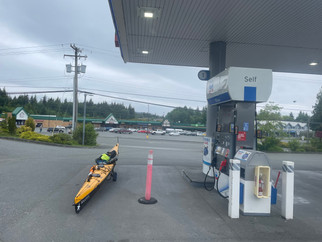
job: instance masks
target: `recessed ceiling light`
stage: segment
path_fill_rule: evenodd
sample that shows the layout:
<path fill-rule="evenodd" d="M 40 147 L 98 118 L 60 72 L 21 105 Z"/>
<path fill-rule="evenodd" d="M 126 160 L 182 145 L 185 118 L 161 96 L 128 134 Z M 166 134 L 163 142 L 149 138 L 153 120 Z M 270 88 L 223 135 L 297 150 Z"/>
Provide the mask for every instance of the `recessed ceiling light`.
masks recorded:
<path fill-rule="evenodd" d="M 144 50 L 140 53 L 145 54 L 149 54 L 149 51 L 145 50 Z"/>
<path fill-rule="evenodd" d="M 144 17 L 147 18 L 153 18 L 154 15 L 153 12 L 144 12 Z"/>
<path fill-rule="evenodd" d="M 312 62 L 308 65 L 315 66 L 319 64 L 316 62 Z"/>
<path fill-rule="evenodd" d="M 161 13 L 161 9 L 159 8 L 143 7 L 137 7 L 137 15 L 142 18 L 147 19 L 157 19 L 159 18 Z"/>

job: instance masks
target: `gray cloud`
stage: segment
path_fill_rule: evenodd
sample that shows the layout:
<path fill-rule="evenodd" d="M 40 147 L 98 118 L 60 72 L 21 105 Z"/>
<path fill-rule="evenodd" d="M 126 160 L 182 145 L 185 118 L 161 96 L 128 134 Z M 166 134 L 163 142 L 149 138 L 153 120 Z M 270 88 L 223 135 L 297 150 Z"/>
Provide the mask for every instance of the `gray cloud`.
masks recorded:
<path fill-rule="evenodd" d="M 84 90 L 95 89 L 106 91 L 113 91 L 190 99 L 204 100 L 204 103 L 135 96 L 127 94 L 112 94 L 120 97 L 162 103 L 167 105 L 197 107 L 201 108 L 206 104 L 205 97 L 205 82 L 201 82 L 196 76 L 200 68 L 155 65 L 147 64 L 124 63 L 120 55 L 119 49 L 114 47 L 114 28 L 107 0 L 86 1 L 82 0 L 57 0 L 53 1 L 45 0 L 11 1 L 0 1 L 0 30 L 1 34 L 0 45 L 0 87 L 6 86 L 8 91 L 25 90 L 28 85 L 30 90 L 41 87 L 47 88 L 54 87 L 72 87 L 72 74 L 65 74 L 65 64 L 73 62 L 71 58 L 63 58 L 63 54 L 73 54 L 69 44 L 74 43 L 83 49 L 83 54 L 88 55 L 88 59 L 82 61 L 87 67 L 87 73 L 79 80 L 79 87 Z M 272 94 L 270 100 L 280 104 L 286 108 L 300 110 L 311 109 L 315 102 L 316 96 L 322 83 L 322 76 L 278 73 L 274 73 L 274 82 Z M 113 99 L 93 96 L 93 101 L 115 101 L 134 106 L 137 111 L 147 111 L 147 105 Z M 157 107 L 150 105 L 149 110 L 153 113 L 164 114 L 172 109 Z M 71 99 L 71 94 L 64 93 L 55 96 Z M 7 54 L 11 52 L 18 52 L 29 51 L 34 53 Z M 20 47 L 45 46 L 37 48 L 22 48 Z M 41 49 L 45 53 L 35 53 Z M 292 111 L 285 109 L 286 114 Z M 296 99 L 296 105 L 292 101 Z"/>

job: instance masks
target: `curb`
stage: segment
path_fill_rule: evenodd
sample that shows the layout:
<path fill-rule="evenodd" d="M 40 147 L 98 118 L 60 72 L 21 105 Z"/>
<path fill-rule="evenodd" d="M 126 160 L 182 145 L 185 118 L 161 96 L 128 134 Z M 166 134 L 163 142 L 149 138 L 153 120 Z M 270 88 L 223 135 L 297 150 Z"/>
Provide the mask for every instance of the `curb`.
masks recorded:
<path fill-rule="evenodd" d="M 85 149 L 83 148 L 90 149 L 98 149 L 105 148 L 105 147 L 100 145 L 98 146 L 90 147 L 92 146 L 78 146 L 68 145 L 53 143 L 39 141 L 33 140 L 24 139 L 13 137 L 0 137 L 0 139 L 16 141 L 21 142 L 32 143 L 44 145 L 51 146 L 63 147 L 68 148 L 80 148 Z"/>

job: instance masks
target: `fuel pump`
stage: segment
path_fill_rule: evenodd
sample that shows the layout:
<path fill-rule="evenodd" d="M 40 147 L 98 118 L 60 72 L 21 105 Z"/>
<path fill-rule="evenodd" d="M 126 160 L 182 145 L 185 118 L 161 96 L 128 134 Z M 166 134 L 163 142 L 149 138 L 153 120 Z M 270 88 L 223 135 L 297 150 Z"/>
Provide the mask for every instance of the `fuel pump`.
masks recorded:
<path fill-rule="evenodd" d="M 203 165 L 203 172 L 205 175 L 205 184 L 208 177 L 214 177 L 214 185 L 211 190 L 215 188 L 222 197 L 227 198 L 229 190 L 229 174 L 230 160 L 234 158 L 238 150 L 256 150 L 255 116 L 256 112 L 256 103 L 267 101 L 270 95 L 272 87 L 272 71 L 265 69 L 231 67 L 207 81 L 207 99 L 208 103 L 207 122 L 207 137 L 205 137 L 205 142 L 211 140 L 212 144 L 207 151 L 209 156 L 207 160 L 204 154 Z M 260 186 L 264 185 L 259 183 Z"/>

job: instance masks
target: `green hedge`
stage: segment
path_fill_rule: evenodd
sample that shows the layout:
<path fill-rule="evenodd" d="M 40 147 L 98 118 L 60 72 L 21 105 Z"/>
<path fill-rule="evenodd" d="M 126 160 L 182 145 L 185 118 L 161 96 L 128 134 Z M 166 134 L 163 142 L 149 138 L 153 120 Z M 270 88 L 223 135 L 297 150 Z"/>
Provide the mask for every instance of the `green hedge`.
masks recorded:
<path fill-rule="evenodd" d="M 281 143 L 280 139 L 279 139 L 275 137 L 266 137 L 262 142 L 261 144 L 258 144 L 258 149 L 261 151 L 279 152 L 283 152 L 283 149 L 281 147 Z"/>
<path fill-rule="evenodd" d="M 51 142 L 50 137 L 51 136 L 43 135 L 39 134 L 32 131 L 29 131 L 21 133 L 20 138 L 25 139 L 40 141 L 47 142 Z"/>
<path fill-rule="evenodd" d="M 85 125 L 85 136 L 84 145 L 87 145 L 92 146 L 96 145 L 96 139 L 98 135 L 95 131 L 94 126 L 91 124 L 89 123 Z M 83 125 L 80 125 L 76 127 L 76 129 L 73 134 L 73 138 L 78 144 L 82 144 L 83 132 Z"/>
<path fill-rule="evenodd" d="M 63 144 L 72 145 L 72 139 L 70 135 L 62 133 L 58 133 L 60 134 L 54 134 L 54 135 L 49 137 L 50 141 L 54 143 Z"/>
<path fill-rule="evenodd" d="M 296 152 L 304 152 L 305 150 L 301 144 L 298 140 L 292 140 L 288 142 L 288 145 L 291 151 Z"/>
<path fill-rule="evenodd" d="M 32 128 L 24 125 L 20 127 L 16 130 L 16 133 L 20 136 L 22 133 L 30 131 L 33 131 Z"/>

